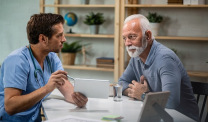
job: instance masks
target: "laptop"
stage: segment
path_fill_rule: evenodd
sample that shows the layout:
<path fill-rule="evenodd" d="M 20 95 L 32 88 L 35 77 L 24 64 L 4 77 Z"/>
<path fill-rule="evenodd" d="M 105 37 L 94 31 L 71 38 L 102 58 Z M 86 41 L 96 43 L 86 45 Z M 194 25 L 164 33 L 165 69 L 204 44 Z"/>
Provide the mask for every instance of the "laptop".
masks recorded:
<path fill-rule="evenodd" d="M 109 90 L 110 84 L 109 80 L 92 79 L 86 79 L 76 78 L 74 82 L 74 90 L 75 92 L 79 92 L 86 96 L 86 97 L 91 98 L 102 98 L 107 99 L 109 96 Z"/>
<path fill-rule="evenodd" d="M 170 94 L 169 90 L 164 92 L 151 92 L 147 94 L 146 93 L 145 99 L 143 103 L 143 106 L 140 113 L 139 117 L 138 122 L 160 122 L 160 121 L 162 118 L 164 122 L 173 122 L 173 118 L 164 110 L 165 107 Z"/>

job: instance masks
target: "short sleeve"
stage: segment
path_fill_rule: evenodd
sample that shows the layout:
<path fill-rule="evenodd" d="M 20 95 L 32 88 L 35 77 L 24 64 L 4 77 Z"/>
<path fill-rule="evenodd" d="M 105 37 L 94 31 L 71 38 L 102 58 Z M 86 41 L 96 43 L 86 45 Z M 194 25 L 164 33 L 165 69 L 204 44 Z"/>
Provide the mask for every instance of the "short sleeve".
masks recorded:
<path fill-rule="evenodd" d="M 10 87 L 20 89 L 26 91 L 27 81 L 28 76 L 29 72 L 29 64 L 27 58 L 23 55 L 11 55 L 9 56 L 8 56 L 6 60 L 5 60 L 3 64 L 4 70 L 4 76 L 3 78 L 4 88 L 6 88 Z"/>

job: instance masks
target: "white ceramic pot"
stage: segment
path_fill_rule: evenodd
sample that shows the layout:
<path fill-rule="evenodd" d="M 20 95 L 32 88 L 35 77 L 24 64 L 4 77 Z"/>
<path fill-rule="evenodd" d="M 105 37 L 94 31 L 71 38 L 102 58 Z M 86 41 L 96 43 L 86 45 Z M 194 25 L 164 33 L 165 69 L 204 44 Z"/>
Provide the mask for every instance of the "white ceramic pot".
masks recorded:
<path fill-rule="evenodd" d="M 152 33 L 154 36 L 158 36 L 159 31 L 160 23 L 150 23 L 151 29 L 152 29 Z"/>
<path fill-rule="evenodd" d="M 99 32 L 99 25 L 90 25 L 90 34 L 98 34 Z"/>

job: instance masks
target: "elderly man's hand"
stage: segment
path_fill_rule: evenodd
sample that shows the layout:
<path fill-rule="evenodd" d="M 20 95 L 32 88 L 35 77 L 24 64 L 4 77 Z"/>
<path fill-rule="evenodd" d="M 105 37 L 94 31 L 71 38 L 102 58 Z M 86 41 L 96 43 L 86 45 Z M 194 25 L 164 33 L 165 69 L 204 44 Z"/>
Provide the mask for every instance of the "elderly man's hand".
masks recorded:
<path fill-rule="evenodd" d="M 88 98 L 83 95 L 82 94 L 78 92 L 74 92 L 72 95 L 72 98 L 75 104 L 79 107 L 84 107 L 86 104 L 88 100 Z"/>
<path fill-rule="evenodd" d="M 145 76 L 141 76 L 140 78 L 140 82 L 137 82 L 134 80 L 133 79 L 132 84 L 129 84 L 129 89 L 128 96 L 132 98 L 137 98 L 135 99 L 141 100 L 141 96 L 144 92 L 148 92 L 149 90 L 147 82 L 144 77 Z"/>

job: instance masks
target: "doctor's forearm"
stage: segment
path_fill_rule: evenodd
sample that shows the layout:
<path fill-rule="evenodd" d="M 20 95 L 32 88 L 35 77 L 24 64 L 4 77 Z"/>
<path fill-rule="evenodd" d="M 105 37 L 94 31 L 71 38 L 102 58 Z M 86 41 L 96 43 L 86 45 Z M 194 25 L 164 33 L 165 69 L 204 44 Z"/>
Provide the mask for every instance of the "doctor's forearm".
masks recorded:
<path fill-rule="evenodd" d="M 8 114 L 12 115 L 26 110 L 30 108 L 40 101 L 45 96 L 50 92 L 45 88 L 47 87 L 43 87 L 39 89 L 26 95 L 21 95 L 21 90 L 12 88 L 5 88 L 5 109 Z"/>

